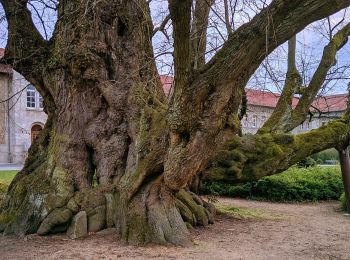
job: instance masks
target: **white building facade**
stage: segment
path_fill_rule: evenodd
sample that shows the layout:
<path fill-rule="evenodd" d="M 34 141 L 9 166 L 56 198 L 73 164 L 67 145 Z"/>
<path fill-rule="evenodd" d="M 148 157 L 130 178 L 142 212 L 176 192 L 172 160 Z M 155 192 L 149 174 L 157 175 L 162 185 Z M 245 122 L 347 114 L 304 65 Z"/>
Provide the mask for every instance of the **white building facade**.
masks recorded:
<path fill-rule="evenodd" d="M 7 65 L 0 64 L 0 92 L 0 163 L 6 163 L 23 164 L 30 146 L 43 128 L 48 116 L 43 112 L 43 99 L 31 84 L 24 79 L 22 75 L 15 71 Z"/>
<path fill-rule="evenodd" d="M 248 105 L 247 113 L 242 120 L 242 130 L 243 134 L 255 134 L 263 125 L 266 121 L 271 115 L 274 109 L 273 107 L 268 107 L 253 105 Z M 312 117 L 308 116 L 308 118 L 299 126 L 295 128 L 292 132 L 293 134 L 297 134 L 312 130 L 312 129 L 316 129 L 326 124 L 331 120 L 340 118 L 344 114 L 345 110 L 340 110 L 342 111 L 326 112 L 319 114 L 316 112 L 314 112 Z"/>

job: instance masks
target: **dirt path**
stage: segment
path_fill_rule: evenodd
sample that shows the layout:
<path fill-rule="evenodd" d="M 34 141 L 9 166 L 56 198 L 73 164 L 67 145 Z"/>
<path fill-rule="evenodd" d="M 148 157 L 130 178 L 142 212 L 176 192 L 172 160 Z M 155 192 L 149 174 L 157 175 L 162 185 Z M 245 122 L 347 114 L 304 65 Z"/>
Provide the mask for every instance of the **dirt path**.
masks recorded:
<path fill-rule="evenodd" d="M 74 241 L 66 239 L 65 235 L 45 237 L 39 237 L 34 235 L 19 239 L 0 237 L 0 259 L 134 259 L 146 259 L 150 258 L 165 259 L 285 259 L 350 259 L 350 218 L 342 215 L 338 210 L 339 206 L 337 202 L 331 202 L 312 204 L 281 204 L 222 198 L 218 201 L 222 207 L 227 209 L 231 207 L 250 208 L 243 214 L 249 218 L 241 218 L 219 215 L 216 224 L 205 228 L 200 228 L 193 231 L 196 246 L 188 248 L 152 246 L 139 248 L 123 244 L 115 234 L 95 234 L 86 239 Z"/>

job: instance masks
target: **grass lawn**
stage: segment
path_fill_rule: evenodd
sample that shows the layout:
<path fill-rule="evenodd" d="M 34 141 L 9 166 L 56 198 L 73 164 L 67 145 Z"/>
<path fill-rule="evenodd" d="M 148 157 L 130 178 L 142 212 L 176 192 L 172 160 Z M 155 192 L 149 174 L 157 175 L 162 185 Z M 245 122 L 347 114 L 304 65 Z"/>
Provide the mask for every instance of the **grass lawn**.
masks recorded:
<path fill-rule="evenodd" d="M 5 192 L 6 192 L 8 186 L 11 182 L 12 180 L 18 172 L 19 171 L 0 171 L 0 193 Z"/>

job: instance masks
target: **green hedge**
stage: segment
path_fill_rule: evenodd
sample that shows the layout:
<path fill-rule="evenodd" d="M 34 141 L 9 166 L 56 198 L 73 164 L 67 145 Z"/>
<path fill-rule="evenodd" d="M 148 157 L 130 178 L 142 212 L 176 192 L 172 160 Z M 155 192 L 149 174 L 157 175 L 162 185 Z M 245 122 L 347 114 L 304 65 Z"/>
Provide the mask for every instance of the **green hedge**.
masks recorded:
<path fill-rule="evenodd" d="M 295 201 L 299 202 L 304 201 L 310 201 L 339 199 L 343 191 L 343 186 L 339 167 L 323 167 L 301 168 L 293 167 L 288 170 L 280 174 L 262 178 L 257 182 L 239 185 L 232 185 L 224 183 L 205 183 L 201 189 L 204 194 L 211 194 L 234 197 L 251 198 L 274 201 Z"/>
<path fill-rule="evenodd" d="M 331 149 L 325 150 L 316 154 L 312 155 L 311 158 L 315 160 L 317 163 L 322 164 L 328 164 L 329 161 L 339 162 L 339 154 L 337 150 L 333 148 Z"/>

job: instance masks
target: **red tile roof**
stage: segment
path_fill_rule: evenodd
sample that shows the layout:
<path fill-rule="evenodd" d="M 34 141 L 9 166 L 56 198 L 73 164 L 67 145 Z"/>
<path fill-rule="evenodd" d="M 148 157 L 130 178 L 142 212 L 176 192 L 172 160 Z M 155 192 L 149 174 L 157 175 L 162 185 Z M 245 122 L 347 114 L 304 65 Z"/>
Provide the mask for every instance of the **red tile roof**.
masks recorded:
<path fill-rule="evenodd" d="M 271 92 L 270 91 L 266 91 L 251 89 L 246 89 L 246 93 L 249 105 L 253 105 L 273 108 L 276 107 L 280 94 Z M 294 108 L 296 106 L 298 102 L 298 98 L 293 98 L 292 104 Z"/>
<path fill-rule="evenodd" d="M 332 95 L 318 98 L 313 102 L 311 110 L 315 111 L 328 112 L 344 111 L 347 107 L 348 94 L 341 94 L 337 95 Z M 267 91 L 258 90 L 254 89 L 246 89 L 247 97 L 248 101 L 248 105 L 267 107 L 274 108 L 276 107 L 280 94 Z M 161 80 L 163 87 L 164 92 L 168 95 L 171 89 L 173 82 L 173 77 L 169 76 L 161 76 Z M 298 103 L 298 98 L 293 98 L 292 104 L 294 108 Z"/>
<path fill-rule="evenodd" d="M 313 110 L 318 110 L 322 112 L 328 112 L 345 111 L 347 107 L 348 98 L 349 94 L 339 94 L 337 95 L 333 95 L 322 97 L 317 98 L 313 103 L 312 106 L 317 109 Z"/>
<path fill-rule="evenodd" d="M 160 78 L 161 82 L 163 86 L 164 94 L 165 92 L 166 96 L 169 96 L 170 92 L 172 92 L 173 78 L 174 77 L 170 76 L 161 75 Z"/>

